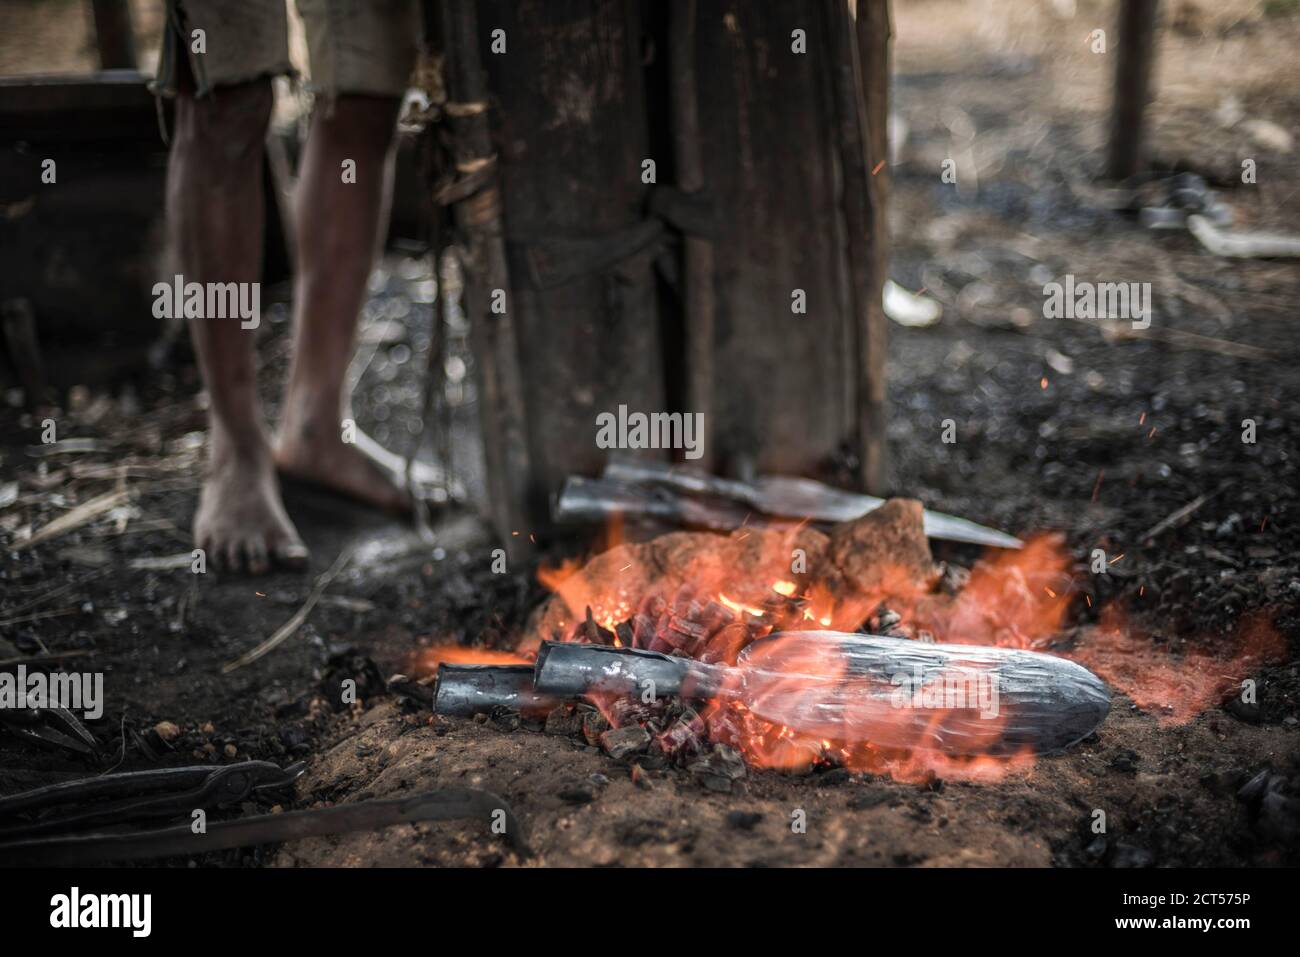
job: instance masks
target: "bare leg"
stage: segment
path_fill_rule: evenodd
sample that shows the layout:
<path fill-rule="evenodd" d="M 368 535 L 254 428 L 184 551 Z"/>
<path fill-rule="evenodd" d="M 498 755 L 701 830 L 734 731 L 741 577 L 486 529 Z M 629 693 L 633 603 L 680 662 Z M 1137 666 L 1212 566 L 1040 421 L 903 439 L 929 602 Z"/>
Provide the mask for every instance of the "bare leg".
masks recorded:
<path fill-rule="evenodd" d="M 392 97 L 339 96 L 330 112 L 320 110 L 313 118 L 297 190 L 297 270 L 295 294 L 295 337 L 293 359 L 275 451 L 276 462 L 283 474 L 319 484 L 363 501 L 398 512 L 410 508 L 410 499 L 391 469 L 363 449 L 367 445 L 343 442 L 343 420 L 349 417 L 349 397 L 343 394 L 343 382 L 353 351 L 358 316 L 383 220 L 388 192 L 389 155 L 400 101 Z M 344 177 L 347 160 L 354 164 L 355 177 Z"/>
<path fill-rule="evenodd" d="M 255 282 L 259 281 L 263 229 L 262 148 L 273 99 L 269 79 L 222 88 L 199 101 L 187 90 L 178 95 L 173 147 L 169 159 L 167 190 L 167 221 L 185 282 Z M 263 572 L 272 558 L 300 566 L 308 554 L 283 507 L 257 395 L 253 329 L 243 329 L 237 319 L 191 319 L 190 327 L 210 401 L 209 465 L 194 522 L 195 541 L 217 566 Z"/>

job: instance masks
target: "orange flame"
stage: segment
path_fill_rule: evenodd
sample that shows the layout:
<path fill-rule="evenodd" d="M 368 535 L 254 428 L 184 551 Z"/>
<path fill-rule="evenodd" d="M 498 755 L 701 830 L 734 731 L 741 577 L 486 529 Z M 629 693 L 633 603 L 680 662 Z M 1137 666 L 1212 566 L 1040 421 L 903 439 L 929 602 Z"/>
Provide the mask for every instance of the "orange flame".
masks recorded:
<path fill-rule="evenodd" d="M 1078 646 L 1069 654 L 1125 694 L 1143 710 L 1153 712 L 1162 728 L 1182 725 L 1222 701 L 1259 665 L 1285 658 L 1286 644 L 1269 611 L 1243 616 L 1228 639 L 1221 643 L 1222 653 L 1217 655 L 1193 649 L 1178 654 L 1159 647 L 1145 631 L 1133 627 L 1122 610 L 1110 605 L 1102 613 L 1100 624 L 1084 634 Z"/>
<path fill-rule="evenodd" d="M 430 646 L 418 652 L 412 668 L 418 676 L 434 673 L 440 664 L 478 664 L 493 665 L 526 664 L 531 663 L 529 658 L 514 652 L 465 646 L 454 642 L 442 642 Z"/>

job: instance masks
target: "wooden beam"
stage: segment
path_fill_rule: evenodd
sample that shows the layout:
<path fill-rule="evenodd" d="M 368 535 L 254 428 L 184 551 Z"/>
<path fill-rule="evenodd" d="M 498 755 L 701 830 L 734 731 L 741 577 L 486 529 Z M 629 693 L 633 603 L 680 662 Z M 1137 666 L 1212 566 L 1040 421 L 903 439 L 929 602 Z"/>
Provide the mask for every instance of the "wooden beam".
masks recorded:
<path fill-rule="evenodd" d="M 479 58 L 480 40 L 475 0 L 442 0 L 439 6 L 449 102 L 445 106 L 454 135 L 453 148 L 458 177 L 483 177 L 480 187 L 456 204 L 456 220 L 467 241 L 465 299 L 478 377 L 480 416 L 485 452 L 486 478 L 493 524 L 512 558 L 525 556 L 530 552 L 527 512 L 532 477 L 527 441 L 522 379 L 512 310 L 516 289 L 511 285 L 503 230 L 500 185 L 489 120 L 490 100 L 486 73 Z M 490 307 L 497 290 L 505 292 L 506 310 L 498 314 Z"/>
<path fill-rule="evenodd" d="M 854 257 L 855 269 L 862 271 L 858 323 L 858 437 L 861 485 L 869 494 L 885 494 L 888 463 L 886 389 L 887 322 L 882 305 L 883 287 L 888 275 L 889 251 L 887 208 L 889 189 L 888 121 L 891 74 L 892 19 L 889 0 L 857 0 L 856 29 L 848 53 L 857 60 L 859 120 L 865 131 L 865 194 L 867 247 L 861 261 Z"/>
<path fill-rule="evenodd" d="M 129 0 L 92 0 L 93 17 L 101 69 L 137 69 L 138 65 L 129 7 Z"/>
<path fill-rule="evenodd" d="M 700 413 L 703 425 L 700 443 L 701 457 L 693 464 L 708 471 L 715 465 L 713 391 L 716 386 L 713 361 L 715 346 L 714 256 L 712 241 L 688 233 L 684 241 L 684 290 L 686 355 L 687 413 Z M 677 186 L 685 194 L 699 193 L 706 187 L 701 141 L 696 68 L 696 27 L 698 12 L 696 0 L 673 0 L 670 13 L 670 50 L 672 129 Z"/>
<path fill-rule="evenodd" d="M 1152 77 L 1155 52 L 1159 0 L 1120 0 L 1118 31 L 1118 46 L 1111 125 L 1108 174 L 1112 180 L 1125 180 L 1139 173 L 1145 165 L 1145 118 L 1146 108 L 1152 96 Z"/>

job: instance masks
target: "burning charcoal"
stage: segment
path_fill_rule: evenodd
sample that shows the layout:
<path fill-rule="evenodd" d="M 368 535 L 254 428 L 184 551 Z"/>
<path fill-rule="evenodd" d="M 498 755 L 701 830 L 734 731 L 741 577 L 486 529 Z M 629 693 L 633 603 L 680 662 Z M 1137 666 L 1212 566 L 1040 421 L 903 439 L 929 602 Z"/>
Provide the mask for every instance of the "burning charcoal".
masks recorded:
<path fill-rule="evenodd" d="M 630 621 L 625 621 L 617 624 L 615 630 L 617 641 L 622 647 L 635 647 L 635 636 L 634 629 Z"/>
<path fill-rule="evenodd" d="M 653 785 L 647 773 L 641 763 L 635 763 L 631 766 L 630 773 L 630 777 L 633 784 L 637 787 L 646 790 L 652 789 Z"/>
<path fill-rule="evenodd" d="M 763 815 L 759 812 L 734 810 L 727 815 L 727 824 L 734 829 L 746 831 L 752 831 L 762 819 Z"/>
<path fill-rule="evenodd" d="M 667 629 L 661 635 L 665 641 L 672 645 L 676 652 L 693 658 L 698 645 L 706 639 L 708 632 L 704 625 L 693 620 L 676 615 L 670 615 Z"/>
<path fill-rule="evenodd" d="M 711 637 L 707 645 L 697 657 L 704 662 L 734 664 L 741 651 L 754 640 L 754 633 L 743 623 L 734 622 L 724 626 Z"/>
<path fill-rule="evenodd" d="M 625 646 L 641 649 L 647 648 L 654 637 L 656 628 L 656 618 L 644 613 L 638 613 L 631 621 L 631 627 L 633 634 L 633 641 Z"/>
<path fill-rule="evenodd" d="M 598 745 L 602 735 L 612 727 L 609 722 L 600 712 L 589 712 L 583 717 L 582 728 L 583 736 L 589 745 L 594 746 Z"/>
<path fill-rule="evenodd" d="M 585 715 L 572 706 L 566 704 L 557 707 L 547 714 L 544 727 L 545 733 L 565 736 L 574 735 L 582 732 Z"/>
<path fill-rule="evenodd" d="M 709 634 L 713 634 L 726 625 L 734 621 L 735 617 L 731 610 L 717 601 L 710 601 L 703 609 L 698 619 Z"/>
<path fill-rule="evenodd" d="M 710 741 L 735 746 L 742 736 L 743 728 L 741 721 L 736 711 L 729 705 L 724 705 L 716 708 L 704 718 Z"/>
<path fill-rule="evenodd" d="M 620 760 L 642 751 L 650 744 L 650 733 L 638 725 L 632 725 L 605 732 L 600 738 L 601 746 L 612 759 Z"/>
<path fill-rule="evenodd" d="M 711 751 L 704 757 L 690 765 L 688 769 L 697 782 L 707 789 L 723 793 L 730 793 L 734 782 L 745 776 L 745 764 L 739 752 L 726 745 L 714 745 Z"/>
<path fill-rule="evenodd" d="M 594 619 L 591 607 L 588 604 L 584 621 L 580 622 L 575 631 L 575 640 L 587 643 L 601 645 L 615 645 L 615 633 L 597 623 Z"/>
<path fill-rule="evenodd" d="M 676 756 L 680 754 L 693 754 L 699 752 L 704 744 L 708 729 L 705 723 L 693 709 L 687 709 L 668 729 L 658 740 L 661 751 L 670 756 Z"/>
<path fill-rule="evenodd" d="M 609 721 L 614 727 L 621 728 L 631 725 L 638 725 L 651 719 L 656 713 L 656 709 L 638 698 L 618 698 L 611 702 L 608 708 Z"/>

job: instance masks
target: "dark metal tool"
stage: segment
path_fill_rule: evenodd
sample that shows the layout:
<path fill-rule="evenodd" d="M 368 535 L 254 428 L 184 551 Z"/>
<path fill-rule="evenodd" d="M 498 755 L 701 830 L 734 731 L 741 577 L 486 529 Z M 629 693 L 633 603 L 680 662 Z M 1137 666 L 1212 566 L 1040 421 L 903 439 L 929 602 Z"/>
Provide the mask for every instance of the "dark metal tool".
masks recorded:
<path fill-rule="evenodd" d="M 1063 749 L 1092 733 L 1108 715 L 1111 694 L 1098 677 L 1074 661 L 1036 652 L 1001 647 L 929 643 L 890 637 L 812 631 L 777 633 L 754 642 L 742 652 L 734 668 L 640 650 L 570 643 L 543 642 L 536 661 L 535 690 L 559 695 L 642 694 L 651 687 L 654 694 L 739 701 L 761 718 L 816 737 L 915 750 L 933 750 L 956 755 L 1045 753 Z"/>
<path fill-rule="evenodd" d="M 257 795 L 266 795 L 286 789 L 306 770 L 301 762 L 282 768 L 270 762 L 251 761 L 214 768 L 206 765 L 113 774 L 55 784 L 0 799 L 0 838 L 28 837 L 44 833 L 71 831 L 95 825 L 188 815 L 194 810 L 230 806 Z M 24 815 L 36 815 L 35 819 L 13 823 Z"/>
<path fill-rule="evenodd" d="M 533 665 L 467 665 L 443 663 L 439 665 L 437 687 L 432 707 L 439 714 L 467 717 L 480 713 L 490 713 L 495 707 L 504 707 L 526 715 L 545 715 L 561 703 L 561 698 L 535 691 L 533 685 Z"/>
<path fill-rule="evenodd" d="M 323 808 L 264 815 L 210 824 L 205 833 L 195 834 L 188 825 L 135 833 L 62 836 L 0 844 L 0 866 L 77 866 L 101 862 L 119 862 L 201 854 L 225 849 L 254 846 L 424 821 L 469 819 L 485 821 L 495 834 L 500 832 L 521 857 L 532 856 L 523 827 L 505 800 L 490 791 L 466 788 L 452 788 L 399 799 L 366 801 Z"/>
<path fill-rule="evenodd" d="M 568 479 L 556 507 L 556 521 L 604 520 L 610 510 L 620 509 L 628 514 L 647 514 L 712 528 L 737 527 L 752 510 L 771 516 L 800 520 L 842 522 L 854 520 L 884 504 L 885 499 L 847 491 L 802 477 L 762 476 L 750 482 L 721 478 L 687 466 L 673 466 L 651 460 L 612 459 L 599 480 Z M 1020 539 L 956 516 L 928 510 L 924 511 L 924 530 L 927 537 L 1012 549 L 1024 547 Z M 659 490 L 656 496 L 647 495 L 647 489 Z"/>
<path fill-rule="evenodd" d="M 85 754 L 98 753 L 99 743 L 69 709 L 59 707 L 41 707 L 37 708 L 0 708 L 0 727 L 25 740 L 43 747 L 54 747 Z"/>

